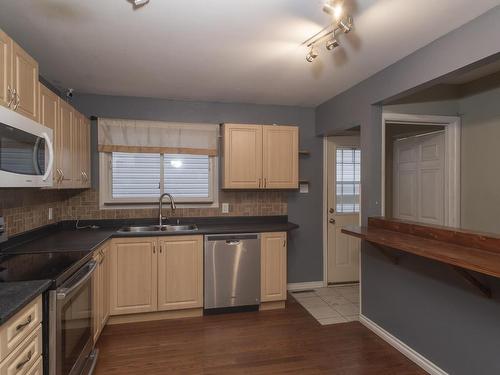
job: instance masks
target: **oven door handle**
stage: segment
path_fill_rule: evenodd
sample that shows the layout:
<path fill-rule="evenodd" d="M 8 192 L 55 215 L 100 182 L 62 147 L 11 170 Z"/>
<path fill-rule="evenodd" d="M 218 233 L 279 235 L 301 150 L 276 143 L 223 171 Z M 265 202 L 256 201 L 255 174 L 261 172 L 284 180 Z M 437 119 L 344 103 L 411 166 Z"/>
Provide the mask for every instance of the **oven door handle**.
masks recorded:
<path fill-rule="evenodd" d="M 84 275 L 71 285 L 69 287 L 61 288 L 57 293 L 57 298 L 58 300 L 62 300 L 64 299 L 80 286 L 87 281 L 91 277 L 97 266 L 97 264 L 95 261 L 91 261 L 86 264 L 89 266 L 89 270 Z"/>

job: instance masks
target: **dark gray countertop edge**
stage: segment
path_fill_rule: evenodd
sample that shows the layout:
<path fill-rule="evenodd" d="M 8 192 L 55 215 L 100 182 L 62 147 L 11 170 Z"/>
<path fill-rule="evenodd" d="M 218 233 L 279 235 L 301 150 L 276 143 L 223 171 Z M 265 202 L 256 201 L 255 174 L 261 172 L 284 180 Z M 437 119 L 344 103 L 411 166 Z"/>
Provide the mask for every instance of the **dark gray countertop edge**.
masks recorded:
<path fill-rule="evenodd" d="M 14 282 L 0 283 L 0 325 L 4 324 L 9 319 L 44 292 L 51 286 L 51 280 L 35 280 L 33 281 L 26 281 Z"/>

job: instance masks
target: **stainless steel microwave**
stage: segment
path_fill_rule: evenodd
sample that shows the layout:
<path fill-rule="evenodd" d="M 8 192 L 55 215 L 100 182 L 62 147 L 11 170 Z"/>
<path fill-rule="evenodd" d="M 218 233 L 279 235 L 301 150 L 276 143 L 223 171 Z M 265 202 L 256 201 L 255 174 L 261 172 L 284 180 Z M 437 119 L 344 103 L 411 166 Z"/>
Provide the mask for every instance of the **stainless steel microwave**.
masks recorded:
<path fill-rule="evenodd" d="M 54 158 L 53 139 L 53 130 L 23 116 L 7 108 L 0 106 L 0 187 L 43 187 L 52 186 L 52 171 Z"/>

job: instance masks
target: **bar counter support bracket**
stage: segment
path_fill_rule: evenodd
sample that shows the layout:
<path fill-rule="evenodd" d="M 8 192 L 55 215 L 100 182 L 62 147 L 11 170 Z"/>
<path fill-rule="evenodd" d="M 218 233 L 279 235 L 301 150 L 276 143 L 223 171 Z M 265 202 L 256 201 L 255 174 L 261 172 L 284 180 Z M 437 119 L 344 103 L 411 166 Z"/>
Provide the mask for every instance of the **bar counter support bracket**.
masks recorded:
<path fill-rule="evenodd" d="M 485 297 L 491 299 L 492 297 L 492 293 L 490 288 L 482 283 L 469 272 L 466 270 L 457 266 L 451 266 L 456 272 L 473 286 L 479 290 Z"/>
<path fill-rule="evenodd" d="M 373 245 L 373 246 L 377 248 L 380 252 L 394 264 L 397 265 L 399 264 L 399 257 L 391 253 L 388 249 L 381 245 L 373 242 L 368 241 Z"/>

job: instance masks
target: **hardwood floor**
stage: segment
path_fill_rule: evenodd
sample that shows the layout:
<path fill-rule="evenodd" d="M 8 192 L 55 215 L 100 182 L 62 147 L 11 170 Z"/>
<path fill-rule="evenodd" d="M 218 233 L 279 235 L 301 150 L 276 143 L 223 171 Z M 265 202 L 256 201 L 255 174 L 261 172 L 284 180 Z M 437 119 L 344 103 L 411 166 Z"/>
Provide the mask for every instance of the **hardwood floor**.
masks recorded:
<path fill-rule="evenodd" d="M 108 326 L 104 330 L 98 343 L 100 355 L 95 375 L 139 375 L 202 374 L 206 375 L 247 374 L 255 375 L 270 374 L 328 374 L 351 375 L 364 374 L 405 375 L 426 373 L 363 326 L 358 322 L 322 326 L 299 305 L 290 295 L 286 309 L 269 311 L 240 313 L 161 321 Z"/>

